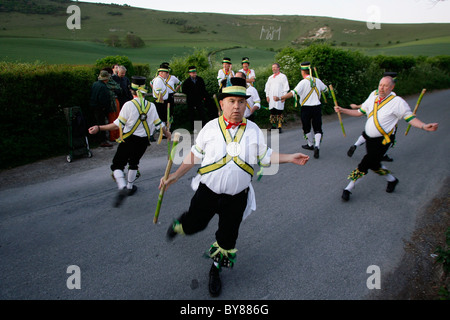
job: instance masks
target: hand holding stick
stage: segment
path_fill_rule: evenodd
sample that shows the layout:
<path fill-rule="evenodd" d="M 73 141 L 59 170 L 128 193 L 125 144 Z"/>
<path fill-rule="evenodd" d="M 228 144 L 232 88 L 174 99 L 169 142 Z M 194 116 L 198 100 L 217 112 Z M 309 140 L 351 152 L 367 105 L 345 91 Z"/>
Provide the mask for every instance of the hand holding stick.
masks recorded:
<path fill-rule="evenodd" d="M 169 176 L 173 161 L 177 144 L 178 144 L 180 136 L 180 132 L 175 132 L 174 136 L 171 150 L 165 172 L 164 177 L 167 181 L 168 176 Z M 159 193 L 157 205 L 153 221 L 154 225 L 155 224 L 157 223 L 161 206 L 164 194 L 165 189 L 165 185 L 162 185 L 162 186 Z"/>
<path fill-rule="evenodd" d="M 329 87 L 332 95 L 335 106 L 339 106 L 338 105 L 334 91 L 332 86 L 330 83 Z M 345 131 L 342 120 L 340 112 L 337 112 L 341 127 L 344 137 L 346 136 Z"/>

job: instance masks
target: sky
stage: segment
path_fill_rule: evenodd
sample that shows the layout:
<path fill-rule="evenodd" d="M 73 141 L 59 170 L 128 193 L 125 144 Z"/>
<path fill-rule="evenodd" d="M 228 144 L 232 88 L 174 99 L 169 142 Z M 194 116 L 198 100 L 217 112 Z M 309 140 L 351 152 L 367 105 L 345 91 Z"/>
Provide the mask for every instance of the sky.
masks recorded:
<path fill-rule="evenodd" d="M 135 7 L 166 11 L 187 12 L 206 12 L 249 15 L 247 14 L 288 15 L 322 16 L 378 23 L 450 23 L 450 0 L 308 0 L 250 0 L 238 1 L 230 0 L 226 1 L 198 0 L 189 1 L 185 0 L 124 0 L 84 0 L 80 2 L 125 4 Z"/>

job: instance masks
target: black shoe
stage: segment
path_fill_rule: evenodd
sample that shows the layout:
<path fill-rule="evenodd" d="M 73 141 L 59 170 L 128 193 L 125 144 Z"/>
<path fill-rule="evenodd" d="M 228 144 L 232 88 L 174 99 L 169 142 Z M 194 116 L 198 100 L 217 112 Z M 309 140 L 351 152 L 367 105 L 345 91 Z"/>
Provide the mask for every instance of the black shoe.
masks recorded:
<path fill-rule="evenodd" d="M 319 157 L 319 149 L 320 148 L 316 147 L 314 149 L 314 158 L 318 159 Z"/>
<path fill-rule="evenodd" d="M 352 156 L 354 153 L 357 147 L 356 145 L 352 145 L 349 149 L 347 153 L 348 156 L 351 157 L 352 157 Z"/>
<path fill-rule="evenodd" d="M 133 194 L 137 191 L 137 187 L 138 186 L 134 185 L 133 184 L 132 189 L 127 189 L 128 193 L 128 197 L 129 196 L 135 195 Z"/>
<path fill-rule="evenodd" d="M 166 233 L 166 238 L 168 241 L 172 241 L 177 234 L 174 230 L 174 227 L 176 223 L 175 220 L 174 220 L 172 224 L 169 227 Z"/>
<path fill-rule="evenodd" d="M 396 185 L 398 184 L 399 180 L 396 178 L 394 181 L 390 182 L 388 182 L 386 190 L 386 192 L 391 193 L 395 190 Z"/>
<path fill-rule="evenodd" d="M 310 150 L 314 150 L 314 147 L 313 146 L 309 146 L 307 143 L 306 145 L 302 145 L 302 148 L 305 149 Z"/>
<path fill-rule="evenodd" d="M 128 194 L 128 190 L 126 188 L 119 190 L 119 191 L 116 196 L 114 204 L 114 207 L 119 207 L 123 201 L 127 196 Z"/>
<path fill-rule="evenodd" d="M 209 292 L 212 297 L 216 297 L 220 295 L 221 289 L 221 281 L 219 273 L 220 271 L 213 263 L 210 270 L 209 275 Z"/>
<path fill-rule="evenodd" d="M 389 155 L 384 155 L 381 161 L 391 162 L 394 160 L 388 156 Z"/>
<path fill-rule="evenodd" d="M 342 199 L 345 201 L 349 201 L 351 192 L 345 189 L 344 188 L 342 195 Z"/>

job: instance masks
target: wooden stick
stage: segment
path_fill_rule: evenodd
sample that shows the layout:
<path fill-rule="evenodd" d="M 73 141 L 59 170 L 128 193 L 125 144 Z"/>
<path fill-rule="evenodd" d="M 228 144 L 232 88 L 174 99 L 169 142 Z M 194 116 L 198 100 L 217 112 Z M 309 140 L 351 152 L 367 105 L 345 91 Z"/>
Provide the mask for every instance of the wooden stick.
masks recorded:
<path fill-rule="evenodd" d="M 321 94 L 323 98 L 325 103 L 327 103 L 327 100 L 323 91 L 322 90 Z M 320 78 L 319 77 L 316 67 L 314 67 L 314 70 L 316 78 Z"/>
<path fill-rule="evenodd" d="M 218 110 L 218 115 L 220 118 L 221 114 L 221 111 L 219 103 L 217 99 L 216 93 L 215 95 L 214 93 L 213 97 Z"/>
<path fill-rule="evenodd" d="M 329 87 L 334 101 L 335 106 L 339 106 L 338 105 L 334 91 L 332 86 L 330 83 Z M 341 127 L 344 137 L 346 136 L 345 131 L 342 120 L 340 112 L 337 112 Z"/>
<path fill-rule="evenodd" d="M 425 94 L 426 90 L 425 88 L 424 88 L 421 93 L 419 97 L 413 112 L 414 115 L 416 115 L 416 113 L 420 104 L 424 94 Z M 405 136 L 407 135 L 411 127 L 410 123 L 407 127 L 407 128 L 405 132 Z"/>
<path fill-rule="evenodd" d="M 164 175 L 164 179 L 167 180 L 170 173 L 177 144 L 178 144 L 180 136 L 180 132 L 175 132 L 173 139 L 173 142 L 168 162 L 166 166 L 165 174 Z M 161 188 L 159 193 L 157 205 L 155 213 L 153 220 L 153 223 L 156 224 L 158 220 L 160 210 L 165 190 L 165 185 L 163 184 Z"/>

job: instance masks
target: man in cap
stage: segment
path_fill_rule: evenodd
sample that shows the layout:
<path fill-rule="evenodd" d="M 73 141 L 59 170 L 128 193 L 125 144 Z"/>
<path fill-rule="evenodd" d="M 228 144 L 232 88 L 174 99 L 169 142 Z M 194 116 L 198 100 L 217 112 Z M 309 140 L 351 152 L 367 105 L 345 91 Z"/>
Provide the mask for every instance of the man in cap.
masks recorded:
<path fill-rule="evenodd" d="M 246 81 L 249 85 L 254 86 L 254 82 L 256 81 L 256 77 L 254 69 L 250 69 L 249 66 L 250 65 L 249 58 L 247 57 L 243 57 L 242 60 L 242 69 L 239 70 L 239 72 L 243 72 L 244 73 L 246 77 Z"/>
<path fill-rule="evenodd" d="M 192 125 L 192 129 L 194 129 L 194 121 L 197 113 L 202 122 L 203 127 L 206 123 L 206 119 L 205 104 L 209 98 L 206 90 L 206 86 L 203 78 L 197 75 L 197 70 L 196 66 L 189 66 L 188 70 L 189 76 L 182 84 L 182 91 L 186 96 L 187 103 L 190 122 Z"/>
<path fill-rule="evenodd" d="M 159 117 L 154 104 L 144 99 L 143 94 L 147 93 L 145 86 L 146 77 L 132 76 L 131 91 L 133 99 L 125 103 L 120 111 L 119 117 L 113 122 L 106 125 L 97 125 L 89 128 L 89 134 L 95 134 L 101 131 L 107 131 L 120 130 L 119 146 L 113 159 L 111 167 L 113 177 L 117 184 L 119 190 L 114 203 L 115 208 L 120 206 L 125 197 L 133 195 L 138 188 L 133 184 L 138 175 L 138 166 L 141 158 L 150 144 L 149 140 L 155 127 L 161 127 L 167 138 L 170 139 L 171 135 Z M 128 170 L 126 178 L 124 171 L 128 163 Z"/>
<path fill-rule="evenodd" d="M 166 85 L 168 89 L 168 98 L 167 103 L 171 104 L 170 105 L 170 115 L 173 115 L 173 109 L 175 104 L 174 101 L 174 95 L 180 88 L 182 84 L 180 80 L 175 76 L 170 74 L 171 69 L 168 62 L 164 62 L 163 64 L 165 68 L 169 71 L 169 73 L 166 79 Z"/>
<path fill-rule="evenodd" d="M 97 81 L 93 83 L 91 90 L 90 103 L 90 107 L 92 108 L 94 116 L 94 120 L 96 125 L 104 125 L 108 116 L 109 112 L 111 112 L 111 97 L 110 90 L 107 85 L 110 79 L 110 75 L 107 70 L 101 70 L 98 77 Z M 112 147 L 113 145 L 107 141 L 107 138 L 105 132 L 99 133 L 100 139 L 100 147 Z"/>
<path fill-rule="evenodd" d="M 222 61 L 222 69 L 219 70 L 217 78 L 219 86 L 219 90 L 222 86 L 222 81 L 225 79 L 229 80 L 230 78 L 235 76 L 235 74 L 233 70 L 232 71 L 232 66 L 231 59 L 227 57 L 224 57 Z"/>
<path fill-rule="evenodd" d="M 277 128 L 281 134 L 282 129 L 284 105 L 284 101 L 281 100 L 280 97 L 286 94 L 289 90 L 289 84 L 286 75 L 280 72 L 280 66 L 277 62 L 272 65 L 272 70 L 273 74 L 269 77 L 265 85 L 265 89 L 266 99 L 269 104 L 270 118 L 270 122 L 272 125 L 272 130 Z"/>
<path fill-rule="evenodd" d="M 427 131 L 436 131 L 438 128 L 438 123 L 425 123 L 415 117 L 406 101 L 393 93 L 395 83 L 393 78 L 389 76 L 384 76 L 379 83 L 377 94 L 371 94 L 358 110 L 347 109 L 336 106 L 334 111 L 357 117 L 364 115 L 368 116 L 363 134 L 366 141 L 366 154 L 358 165 L 356 169 L 352 171 L 348 178 L 351 181 L 343 191 L 342 198 L 345 202 L 349 200 L 351 192 L 357 182 L 367 174 L 369 169 L 386 178 L 387 182 L 386 192 L 392 193 L 399 181 L 381 162 L 383 157 L 393 140 L 392 134 L 397 126 L 398 121 L 402 118 L 412 126 Z"/>
<path fill-rule="evenodd" d="M 155 100 L 155 104 L 159 117 L 165 121 L 167 120 L 167 107 L 169 96 L 169 89 L 166 82 L 169 75 L 169 69 L 168 64 L 164 63 L 160 65 L 158 71 L 158 75 L 153 79 L 152 84 L 152 93 Z"/>
<path fill-rule="evenodd" d="M 212 296 L 219 296 L 221 289 L 221 282 L 219 273 L 222 267 L 232 267 L 236 258 L 236 251 L 235 246 L 241 221 L 246 218 L 251 211 L 256 209 L 255 197 L 251 182 L 254 172 L 253 165 L 267 166 L 273 163 L 292 163 L 303 166 L 310 158 L 302 153 L 290 154 L 280 154 L 273 152 L 266 144 L 263 133 L 255 123 L 244 118 L 247 97 L 245 80 L 241 78 L 231 78 L 228 84 L 224 80 L 224 85 L 219 95 L 219 102 L 223 111 L 223 115 L 207 123 L 199 133 L 190 154 L 186 156 L 181 165 L 174 173 L 170 174 L 167 180 L 161 177 L 160 188 L 164 185 L 168 187 L 182 177 L 197 163 L 202 162 L 197 175 L 192 182 L 192 187 L 196 191 L 191 201 L 189 209 L 171 224 L 167 233 L 168 240 L 172 240 L 177 234 L 191 235 L 205 229 L 212 218 L 217 213 L 219 217 L 218 231 L 215 233 L 216 241 L 210 248 L 209 255 L 213 260 L 209 277 L 209 291 Z"/>
<path fill-rule="evenodd" d="M 326 92 L 328 89 L 326 85 L 318 78 L 313 77 L 311 74 L 311 66 L 310 62 L 303 62 L 301 65 L 301 74 L 303 79 L 299 82 L 295 88 L 285 95 L 281 97 L 282 101 L 292 97 L 300 96 L 301 118 L 304 136 L 307 141 L 307 145 L 302 145 L 302 148 L 309 150 L 314 150 L 314 157 L 319 159 L 319 151 L 323 133 L 322 128 L 322 117 L 321 102 L 320 100 L 322 92 Z M 312 126 L 314 134 L 310 131 Z"/>

